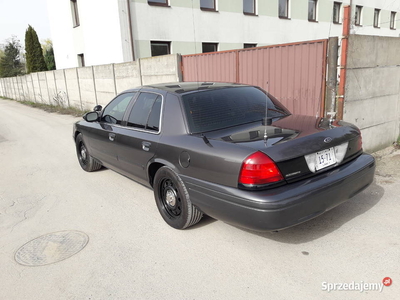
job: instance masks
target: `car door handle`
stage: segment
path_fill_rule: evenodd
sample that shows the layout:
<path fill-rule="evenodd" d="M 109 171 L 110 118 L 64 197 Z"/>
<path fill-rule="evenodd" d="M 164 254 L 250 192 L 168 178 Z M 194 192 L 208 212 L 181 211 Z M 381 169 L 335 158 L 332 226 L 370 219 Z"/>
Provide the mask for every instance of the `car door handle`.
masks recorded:
<path fill-rule="evenodd" d="M 109 139 L 110 141 L 114 141 L 115 140 L 116 134 L 112 133 L 109 133 Z"/>
<path fill-rule="evenodd" d="M 149 148 L 151 144 L 150 142 L 143 141 L 142 144 L 142 148 L 144 151 L 148 151 L 151 149 Z"/>

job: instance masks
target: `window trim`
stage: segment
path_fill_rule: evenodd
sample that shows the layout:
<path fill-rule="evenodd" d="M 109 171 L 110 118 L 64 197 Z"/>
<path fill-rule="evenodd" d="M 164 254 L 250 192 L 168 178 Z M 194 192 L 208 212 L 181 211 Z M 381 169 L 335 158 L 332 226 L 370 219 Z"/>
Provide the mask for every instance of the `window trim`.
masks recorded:
<path fill-rule="evenodd" d="M 160 93 L 151 91 L 141 90 L 136 91 L 136 95 L 131 99 L 131 102 L 128 106 L 124 115 L 123 120 L 120 125 L 115 125 L 126 129 L 141 132 L 148 133 L 156 135 L 158 135 L 161 133 L 163 124 L 162 125 L 162 120 L 164 108 L 164 95 Z M 149 130 L 140 128 L 132 127 L 127 125 L 129 118 L 130 115 L 135 104 L 141 93 L 146 93 L 155 94 L 159 96 L 161 96 L 161 108 L 160 110 L 159 129 L 157 132 L 153 130 Z M 151 115 L 151 110 L 150 113 Z"/>
<path fill-rule="evenodd" d="M 309 0 L 308 3 L 308 21 L 311 22 L 318 22 L 318 0 Z M 316 18 L 312 19 L 309 18 L 310 14 L 310 1 L 313 1 L 314 2 L 313 6 L 314 4 L 315 12 L 315 17 Z"/>
<path fill-rule="evenodd" d="M 390 16 L 390 24 L 389 26 L 391 30 L 395 30 L 397 29 L 396 26 L 396 20 L 397 12 L 395 11 L 391 11 Z"/>
<path fill-rule="evenodd" d="M 257 43 L 243 43 L 243 49 L 247 49 L 256 48 L 257 47 Z M 245 45 L 253 45 L 249 47 L 245 47 Z"/>
<path fill-rule="evenodd" d="M 160 56 L 162 55 L 153 56 L 152 49 L 152 44 L 155 43 L 166 45 L 168 46 L 168 54 L 162 54 L 165 55 L 170 55 L 171 53 L 171 41 L 150 41 L 150 47 L 151 57 L 155 57 Z"/>
<path fill-rule="evenodd" d="M 165 0 L 165 3 L 154 2 L 150 0 L 147 0 L 148 5 L 153 6 L 169 7 L 170 7 L 170 0 Z"/>
<path fill-rule="evenodd" d="M 84 53 L 79 53 L 78 55 L 77 53 L 78 63 L 78 68 L 84 67 L 86 66 L 85 61 Z"/>
<path fill-rule="evenodd" d="M 254 5 L 254 11 L 253 13 L 245 12 L 244 9 L 244 1 L 245 1 L 247 0 L 242 0 L 243 6 L 243 13 L 244 15 L 253 16 L 258 16 L 257 8 L 258 0 L 250 0 L 253 1 Z"/>
<path fill-rule="evenodd" d="M 334 1 L 333 4 L 333 9 L 332 18 L 333 24 L 342 24 L 340 17 L 341 17 L 342 7 L 342 2 L 340 2 Z M 334 18 L 335 5 L 339 5 L 338 19 L 337 22 Z"/>
<path fill-rule="evenodd" d="M 80 25 L 79 13 L 78 9 L 78 5 L 77 0 L 70 0 L 71 8 L 72 18 L 73 24 L 73 28 L 79 27 Z"/>
<path fill-rule="evenodd" d="M 381 9 L 376 8 L 375 7 L 374 12 L 373 27 L 379 29 L 380 27 L 381 10 Z M 376 12 L 378 12 L 377 19 L 376 18 Z"/>
<path fill-rule="evenodd" d="M 289 20 L 291 19 L 291 10 L 290 8 L 291 0 L 279 0 L 278 3 L 278 16 L 280 19 L 284 19 Z M 286 16 L 284 15 L 280 15 L 280 8 L 279 10 L 280 1 L 286 1 Z"/>
<path fill-rule="evenodd" d="M 219 43 L 217 42 L 202 42 L 202 53 L 212 53 L 220 51 L 218 49 Z M 203 45 L 205 44 L 211 44 L 216 45 L 216 49 L 215 51 L 207 52 L 203 52 Z"/>
<path fill-rule="evenodd" d="M 217 7 L 217 0 L 213 0 L 214 6 L 214 8 L 210 8 L 202 7 L 201 4 L 201 0 L 200 1 L 200 10 L 204 11 L 217 12 L 218 12 Z"/>
<path fill-rule="evenodd" d="M 357 9 L 359 9 L 359 19 L 358 17 L 359 22 L 357 22 L 357 19 L 355 14 L 355 20 L 354 21 L 355 26 L 362 26 L 362 22 L 363 10 L 363 6 L 359 5 L 356 5 L 355 13 L 356 14 L 357 13 Z"/>

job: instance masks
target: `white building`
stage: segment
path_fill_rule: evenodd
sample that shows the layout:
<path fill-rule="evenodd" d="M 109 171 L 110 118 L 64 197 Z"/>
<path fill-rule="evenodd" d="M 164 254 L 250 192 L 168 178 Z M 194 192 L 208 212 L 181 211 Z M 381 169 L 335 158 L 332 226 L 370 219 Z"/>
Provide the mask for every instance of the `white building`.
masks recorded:
<path fill-rule="evenodd" d="M 215 51 L 219 51 L 319 39 L 342 35 L 343 7 L 352 3 L 352 33 L 398 37 L 400 32 L 397 28 L 398 16 L 400 9 L 400 0 L 342 0 L 167 0 L 48 0 L 48 9 L 57 67 L 60 69 L 88 65 L 126 62 L 139 58 L 172 53 L 188 54 Z"/>

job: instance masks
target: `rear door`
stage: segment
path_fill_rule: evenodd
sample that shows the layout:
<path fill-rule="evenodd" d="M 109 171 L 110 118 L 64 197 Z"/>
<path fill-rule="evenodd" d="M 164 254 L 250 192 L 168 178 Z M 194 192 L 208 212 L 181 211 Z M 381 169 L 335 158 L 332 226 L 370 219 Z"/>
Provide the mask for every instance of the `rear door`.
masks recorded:
<path fill-rule="evenodd" d="M 119 128 L 119 137 L 116 141 L 118 148 L 118 158 L 121 171 L 130 177 L 144 184 L 148 184 L 147 171 L 147 164 L 154 155 L 157 148 L 161 130 L 161 115 L 163 103 L 163 95 L 152 92 L 141 92 L 138 96 L 127 118 L 126 126 Z"/>

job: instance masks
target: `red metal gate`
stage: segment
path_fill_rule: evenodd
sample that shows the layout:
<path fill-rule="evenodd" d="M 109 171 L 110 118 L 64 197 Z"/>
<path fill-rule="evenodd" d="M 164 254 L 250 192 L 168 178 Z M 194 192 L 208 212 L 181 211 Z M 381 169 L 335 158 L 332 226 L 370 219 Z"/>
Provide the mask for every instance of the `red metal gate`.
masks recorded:
<path fill-rule="evenodd" d="M 183 81 L 209 81 L 242 83 L 260 86 L 276 97 L 294 114 L 317 116 L 323 116 L 325 91 L 327 40 L 311 41 L 254 48 L 182 56 Z"/>

